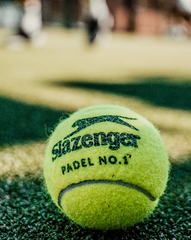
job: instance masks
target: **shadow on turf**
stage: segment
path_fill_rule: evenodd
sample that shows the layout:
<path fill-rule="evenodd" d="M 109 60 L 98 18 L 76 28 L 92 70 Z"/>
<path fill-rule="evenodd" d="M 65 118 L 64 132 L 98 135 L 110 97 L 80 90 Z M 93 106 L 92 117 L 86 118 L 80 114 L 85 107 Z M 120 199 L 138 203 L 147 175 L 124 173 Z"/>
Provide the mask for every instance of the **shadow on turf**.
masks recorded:
<path fill-rule="evenodd" d="M 103 91 L 103 92 L 112 93 L 119 95 L 128 96 L 134 96 L 147 101 L 158 106 L 168 107 L 171 108 L 187 110 L 191 110 L 191 83 L 185 83 L 185 79 L 179 79 L 175 82 L 173 78 L 163 77 L 148 77 L 150 78 L 135 79 L 135 83 L 104 83 L 76 81 L 66 82 L 62 82 L 58 81 L 56 82 L 52 82 L 53 85 L 62 86 L 66 86 L 85 89 Z"/>
<path fill-rule="evenodd" d="M 64 118 L 68 116 L 67 114 L 60 111 L 57 111 L 49 108 L 32 105 L 13 100 L 6 98 L 0 97 L 0 145 L 22 143 L 30 141 L 34 141 L 43 139 L 47 139 L 47 135 L 49 135 L 51 130 L 54 129 L 55 124 L 58 122 L 61 117 Z"/>

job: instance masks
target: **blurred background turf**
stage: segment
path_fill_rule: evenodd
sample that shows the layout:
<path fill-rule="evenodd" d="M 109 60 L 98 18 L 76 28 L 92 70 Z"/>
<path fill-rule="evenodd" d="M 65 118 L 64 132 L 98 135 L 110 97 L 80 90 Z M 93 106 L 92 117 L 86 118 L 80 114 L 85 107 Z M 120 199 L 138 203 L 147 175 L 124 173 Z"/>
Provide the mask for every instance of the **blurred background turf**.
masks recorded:
<path fill-rule="evenodd" d="M 178 239 L 182 240 L 191 239 L 191 152 L 190 144 L 191 140 L 191 70 L 190 66 L 191 58 L 191 45 L 189 41 L 177 42 L 164 38 L 149 38 L 120 34 L 115 34 L 108 48 L 95 46 L 91 48 L 84 43 L 84 34 L 80 31 L 68 31 L 58 28 L 47 28 L 48 42 L 42 49 L 35 49 L 30 46 L 22 52 L 12 52 L 1 47 L 0 52 L 0 143 L 0 239 L 123 239 Z M 90 105 L 101 103 L 121 104 L 131 108 L 146 117 L 158 127 L 167 147 L 172 165 L 172 170 L 166 191 L 154 213 L 143 222 L 131 228 L 124 230 L 103 232 L 84 229 L 70 222 L 54 205 L 44 187 L 42 169 L 45 148 L 47 139 L 60 119 L 80 108 Z M 3 29 L 0 34 L 3 38 L 6 34 Z"/>

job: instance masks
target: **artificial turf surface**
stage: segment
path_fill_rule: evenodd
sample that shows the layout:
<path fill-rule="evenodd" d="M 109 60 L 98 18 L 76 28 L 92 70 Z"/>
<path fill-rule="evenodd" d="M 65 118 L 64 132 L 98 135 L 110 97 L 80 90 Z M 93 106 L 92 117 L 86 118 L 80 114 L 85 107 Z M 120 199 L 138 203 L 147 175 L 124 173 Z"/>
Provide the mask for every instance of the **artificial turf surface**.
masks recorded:
<path fill-rule="evenodd" d="M 144 239 L 153 240 L 161 239 L 178 240 L 191 239 L 191 122 L 190 85 L 191 79 L 189 46 L 190 42 L 185 44 L 156 40 L 145 41 L 145 39 L 123 37 L 117 37 L 110 49 L 98 50 L 82 49 L 79 45 L 79 40 L 73 32 L 64 35 L 62 31 L 50 30 L 50 42 L 42 49 L 35 50 L 30 48 L 19 53 L 15 53 L 0 49 L 1 58 L 0 69 L 1 76 L 0 87 L 0 222 L 0 239 L 63 239 L 67 240 L 90 239 L 113 239 Z M 99 231 L 84 229 L 68 220 L 55 206 L 46 190 L 43 182 L 42 167 L 46 141 L 58 121 L 77 109 L 89 105 L 99 103 L 115 103 L 127 106 L 145 116 L 158 127 L 167 147 L 172 167 L 169 180 L 165 193 L 161 198 L 158 206 L 150 217 L 137 225 L 126 230 L 108 231 Z M 139 45 L 144 44 L 144 49 Z M 131 75 L 134 70 L 134 76 Z"/>
<path fill-rule="evenodd" d="M 191 239 L 191 203 L 190 199 L 191 187 L 191 163 L 189 162 L 176 166 L 172 166 L 171 176 L 165 194 L 161 198 L 158 206 L 149 218 L 133 227 L 126 230 L 106 231 L 107 232 L 84 229 L 76 225 L 69 220 L 55 207 L 45 189 L 42 178 L 31 178 L 27 177 L 21 178 L 17 177 L 11 181 L 7 179 L 1 179 L 0 184 L 0 206 L 1 210 L 0 217 L 0 239 L 12 240 L 17 239 L 72 239 L 76 240 L 85 239 L 109 239 L 107 240 L 114 239 L 130 239 L 134 240 L 143 239 L 165 239 L 180 240 Z"/>

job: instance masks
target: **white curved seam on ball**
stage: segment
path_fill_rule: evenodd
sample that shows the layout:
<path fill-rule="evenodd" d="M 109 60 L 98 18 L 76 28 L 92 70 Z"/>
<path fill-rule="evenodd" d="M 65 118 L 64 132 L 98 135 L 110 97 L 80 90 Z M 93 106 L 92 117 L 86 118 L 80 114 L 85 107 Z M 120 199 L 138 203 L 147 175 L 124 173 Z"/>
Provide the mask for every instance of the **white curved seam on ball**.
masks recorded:
<path fill-rule="evenodd" d="M 76 188 L 89 185 L 98 184 L 118 185 L 121 186 L 128 188 L 133 189 L 145 195 L 148 199 L 152 201 L 156 201 L 156 198 L 151 195 L 148 191 L 138 186 L 127 182 L 119 181 L 101 180 L 86 180 L 78 183 L 74 183 L 67 186 L 66 188 L 61 190 L 58 197 L 58 204 L 62 209 L 61 203 L 62 199 L 66 193 Z"/>

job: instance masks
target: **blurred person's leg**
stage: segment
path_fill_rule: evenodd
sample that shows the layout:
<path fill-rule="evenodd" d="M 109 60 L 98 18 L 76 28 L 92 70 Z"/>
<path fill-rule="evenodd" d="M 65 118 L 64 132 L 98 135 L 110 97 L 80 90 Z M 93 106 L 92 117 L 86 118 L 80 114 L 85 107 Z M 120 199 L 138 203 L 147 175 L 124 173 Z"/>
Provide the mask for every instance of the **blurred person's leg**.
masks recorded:
<path fill-rule="evenodd" d="M 168 23 L 167 34 L 175 40 L 182 40 L 186 38 L 191 36 L 191 25 L 190 27 L 191 21 L 190 22 L 191 16 L 191 0 L 175 0 L 174 3 L 169 11 L 168 18 Z"/>
<path fill-rule="evenodd" d="M 183 21 L 182 25 L 182 29 L 187 36 L 187 37 L 191 37 L 191 0 L 176 0 L 176 3 L 179 9 L 182 13 L 182 19 L 183 17 L 182 23 Z"/>
<path fill-rule="evenodd" d="M 41 1 L 39 0 L 25 0 L 23 4 L 24 12 L 20 25 L 18 30 L 18 34 L 29 39 L 31 39 L 36 37 L 39 35 L 40 35 L 42 28 L 42 20 L 41 5 Z"/>
<path fill-rule="evenodd" d="M 25 0 L 21 2 L 23 9 L 23 14 L 19 25 L 14 36 L 11 37 L 8 44 L 12 50 L 21 50 L 24 46 L 24 44 L 27 40 L 28 42 L 30 41 L 34 46 L 39 47 L 43 45 L 46 41 L 46 36 L 42 31 L 42 11 L 41 0 Z"/>
<path fill-rule="evenodd" d="M 88 0 L 82 0 L 81 3 L 83 3 L 85 11 L 85 13 L 87 16 L 87 30 L 89 38 L 89 42 L 92 43 L 102 34 L 110 32 L 111 29 L 113 25 L 113 19 L 108 8 L 106 0 L 92 0 L 86 1 Z"/>
<path fill-rule="evenodd" d="M 185 13 L 187 13 L 191 14 L 191 0 L 175 0 L 177 5 L 180 10 L 181 11 Z"/>

